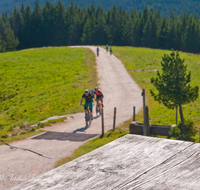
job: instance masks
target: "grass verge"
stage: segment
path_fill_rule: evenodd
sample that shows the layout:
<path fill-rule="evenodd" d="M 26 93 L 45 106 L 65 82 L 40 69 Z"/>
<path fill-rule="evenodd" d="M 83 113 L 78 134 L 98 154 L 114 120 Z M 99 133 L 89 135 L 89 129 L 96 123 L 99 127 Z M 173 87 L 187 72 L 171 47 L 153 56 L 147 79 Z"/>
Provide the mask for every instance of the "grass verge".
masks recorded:
<path fill-rule="evenodd" d="M 0 140 L 0 145 L 4 145 L 4 143 L 10 143 L 14 141 L 24 140 L 30 137 L 41 133 L 45 131 L 42 130 L 30 130 L 28 131 L 24 134 L 22 134 L 15 136 L 4 138 L 6 139 L 2 138 Z"/>
<path fill-rule="evenodd" d="M 39 128 L 42 128 L 46 126 L 50 126 L 56 123 L 63 122 L 68 119 L 65 117 L 61 117 L 63 118 L 49 120 L 46 122 L 40 122 L 38 125 Z"/>
<path fill-rule="evenodd" d="M 29 49 L 20 51 L 3 53 L 0 54 L 0 136 L 7 136 L 14 131 L 16 127 L 20 128 L 24 126 L 24 125 L 29 126 L 54 115 L 63 115 L 75 113 L 82 111 L 82 107 L 78 104 L 85 89 L 88 88 L 94 88 L 97 84 L 97 75 L 94 52 L 86 48 L 53 47 L 49 47 L 47 48 L 41 48 Z"/>

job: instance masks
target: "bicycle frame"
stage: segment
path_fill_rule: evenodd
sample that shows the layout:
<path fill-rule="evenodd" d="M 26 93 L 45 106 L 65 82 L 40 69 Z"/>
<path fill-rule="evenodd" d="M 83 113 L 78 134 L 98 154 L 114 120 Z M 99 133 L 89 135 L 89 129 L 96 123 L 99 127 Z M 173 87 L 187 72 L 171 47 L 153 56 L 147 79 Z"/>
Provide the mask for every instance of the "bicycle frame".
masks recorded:
<path fill-rule="evenodd" d="M 90 126 L 91 124 L 92 119 L 91 116 L 91 112 L 89 108 L 89 105 L 87 105 L 87 109 L 85 111 L 85 118 L 86 124 L 86 128 Z M 83 106 L 85 107 L 84 104 Z"/>

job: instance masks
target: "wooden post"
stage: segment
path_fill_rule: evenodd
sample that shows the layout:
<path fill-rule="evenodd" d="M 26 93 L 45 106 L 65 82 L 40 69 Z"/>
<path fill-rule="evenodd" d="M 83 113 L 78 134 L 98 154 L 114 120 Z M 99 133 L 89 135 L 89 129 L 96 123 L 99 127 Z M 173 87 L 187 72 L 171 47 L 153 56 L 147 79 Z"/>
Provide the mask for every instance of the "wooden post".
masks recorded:
<path fill-rule="evenodd" d="M 146 114 L 145 98 L 145 90 L 144 88 L 142 92 L 143 100 L 143 115 L 144 119 L 143 124 L 143 135 L 146 136 L 147 136 L 147 127 Z"/>
<path fill-rule="evenodd" d="M 147 131 L 147 135 L 149 136 L 150 135 L 150 131 L 149 118 L 149 111 L 147 105 L 146 107 L 146 117 Z"/>
<path fill-rule="evenodd" d="M 200 142 L 200 128 L 199 130 L 199 144 Z"/>
<path fill-rule="evenodd" d="M 101 116 L 102 118 L 102 136 L 104 136 L 104 116 L 103 109 L 101 110 L 102 112 Z"/>
<path fill-rule="evenodd" d="M 176 124 L 177 126 L 178 114 L 178 109 L 176 105 Z"/>
<path fill-rule="evenodd" d="M 133 108 L 133 121 L 135 121 L 135 105 Z"/>
<path fill-rule="evenodd" d="M 113 131 L 115 131 L 115 127 L 116 119 L 116 107 L 114 108 L 114 112 L 113 125 Z"/>

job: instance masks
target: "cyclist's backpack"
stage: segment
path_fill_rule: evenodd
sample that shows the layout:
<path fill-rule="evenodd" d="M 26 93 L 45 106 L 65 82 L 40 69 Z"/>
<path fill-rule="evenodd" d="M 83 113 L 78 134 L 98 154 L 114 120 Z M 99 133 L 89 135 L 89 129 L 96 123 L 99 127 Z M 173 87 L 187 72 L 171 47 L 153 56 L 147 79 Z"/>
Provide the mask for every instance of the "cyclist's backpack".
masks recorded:
<path fill-rule="evenodd" d="M 91 90 L 89 90 L 89 94 L 93 96 L 91 97 L 94 97 L 94 92 L 91 88 Z"/>

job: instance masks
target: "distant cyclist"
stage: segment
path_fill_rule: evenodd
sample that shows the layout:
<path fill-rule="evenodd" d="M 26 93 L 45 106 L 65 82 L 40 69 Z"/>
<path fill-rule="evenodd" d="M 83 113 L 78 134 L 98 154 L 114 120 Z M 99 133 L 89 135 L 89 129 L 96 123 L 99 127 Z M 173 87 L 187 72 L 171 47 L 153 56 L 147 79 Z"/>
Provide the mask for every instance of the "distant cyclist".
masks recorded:
<path fill-rule="evenodd" d="M 97 56 L 99 56 L 99 51 L 100 51 L 99 47 L 97 47 Z"/>
<path fill-rule="evenodd" d="M 109 51 L 110 51 L 110 55 L 112 55 L 113 49 L 113 47 L 111 45 Z"/>
<path fill-rule="evenodd" d="M 108 48 L 109 48 L 108 44 L 106 44 L 106 52 L 108 52 Z"/>
<path fill-rule="evenodd" d="M 103 94 L 100 89 L 97 88 L 99 87 L 95 87 L 94 90 L 96 97 L 97 100 L 101 100 L 102 106 L 103 108 L 103 96 L 104 98 Z"/>
<path fill-rule="evenodd" d="M 89 108 L 91 112 L 92 120 L 93 118 L 93 111 L 92 113 L 93 107 L 93 102 L 95 102 L 94 97 L 95 96 L 91 94 L 90 95 L 89 90 L 85 90 L 85 92 L 82 97 L 80 103 L 81 106 L 82 104 L 82 102 L 85 97 L 84 112 L 86 113 L 87 106 L 89 106 Z"/>

